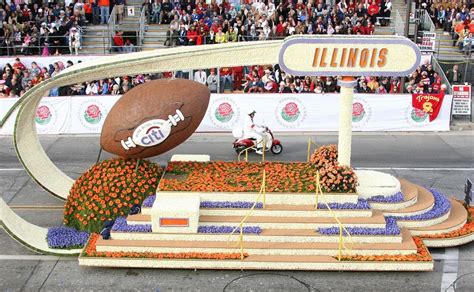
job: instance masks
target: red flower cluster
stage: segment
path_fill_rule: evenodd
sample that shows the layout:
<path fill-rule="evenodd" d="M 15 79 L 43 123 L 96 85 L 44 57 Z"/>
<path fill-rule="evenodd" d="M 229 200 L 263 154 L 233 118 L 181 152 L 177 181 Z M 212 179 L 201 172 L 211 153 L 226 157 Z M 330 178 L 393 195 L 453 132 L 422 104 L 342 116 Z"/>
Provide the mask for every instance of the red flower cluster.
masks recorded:
<path fill-rule="evenodd" d="M 432 261 L 431 255 L 421 239 L 418 237 L 412 237 L 417 247 L 417 253 L 413 254 L 405 255 L 376 255 L 372 256 L 360 255 L 356 255 L 342 256 L 341 260 L 346 261 L 396 261 L 400 262 L 421 261 Z"/>
<path fill-rule="evenodd" d="M 337 145 L 333 144 L 329 145 L 324 145 L 315 150 L 311 156 L 310 161 L 314 164 L 319 168 L 325 167 L 329 165 L 336 165 L 339 163 L 337 162 L 338 154 Z"/>
<path fill-rule="evenodd" d="M 431 238 L 436 239 L 449 238 L 453 238 L 465 236 L 474 233 L 474 222 L 473 218 L 474 214 L 474 207 L 469 207 L 467 210 L 469 215 L 468 218 L 467 222 L 459 229 L 449 232 L 444 233 L 432 234 L 420 235 L 421 238 Z"/>
<path fill-rule="evenodd" d="M 123 258 L 137 258 L 170 259 L 201 259 L 224 260 L 234 260 L 241 259 L 241 253 L 207 253 L 193 252 L 171 253 L 164 253 L 142 252 L 97 252 L 96 247 L 97 241 L 99 238 L 98 234 L 95 233 L 91 235 L 88 243 L 84 249 L 82 256 L 95 257 Z M 248 253 L 244 253 L 244 257 L 248 257 Z"/>
<path fill-rule="evenodd" d="M 204 163 L 196 162 L 170 162 L 167 167 L 166 172 L 170 174 L 181 175 L 185 175 L 184 179 L 165 176 L 160 182 L 160 190 L 167 191 L 190 191 L 213 192 L 259 192 L 262 182 L 263 170 L 265 167 L 266 177 L 266 192 L 288 192 L 303 193 L 315 191 L 317 169 L 313 164 L 296 162 L 287 163 L 281 162 L 250 163 L 244 162 L 208 162 Z M 351 168 L 337 166 L 331 169 L 326 169 L 324 173 L 321 173 L 321 179 L 322 187 L 324 192 L 355 192 L 355 187 L 357 183 L 356 177 Z"/>
<path fill-rule="evenodd" d="M 109 219 L 114 219 L 118 216 L 122 216 L 128 213 L 131 207 L 135 204 L 141 204 L 144 199 L 148 196 L 155 193 L 162 170 L 157 164 L 147 161 L 141 160 L 137 170 L 136 167 L 137 160 L 127 160 L 120 158 L 118 159 L 106 160 L 95 165 L 75 181 L 66 202 L 64 213 L 64 223 L 79 230 L 83 230 L 91 232 L 100 232 L 103 222 Z"/>

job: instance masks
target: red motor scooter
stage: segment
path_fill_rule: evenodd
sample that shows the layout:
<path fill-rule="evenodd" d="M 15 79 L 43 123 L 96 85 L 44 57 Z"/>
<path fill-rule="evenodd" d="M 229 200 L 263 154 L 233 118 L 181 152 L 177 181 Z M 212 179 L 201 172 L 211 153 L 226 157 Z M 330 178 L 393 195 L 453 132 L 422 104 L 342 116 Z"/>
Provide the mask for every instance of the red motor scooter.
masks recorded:
<path fill-rule="evenodd" d="M 238 154 L 247 149 L 254 151 L 258 150 L 257 149 L 256 144 L 256 139 L 243 137 L 243 132 L 241 128 L 233 129 L 233 135 L 236 139 L 233 143 L 233 147 L 237 154 Z M 267 126 L 265 132 L 268 133 L 271 138 L 272 143 L 270 148 L 265 149 L 265 151 L 270 151 L 276 155 L 280 154 L 283 150 L 283 146 L 281 144 L 280 140 L 274 139 L 274 136 L 271 130 Z"/>

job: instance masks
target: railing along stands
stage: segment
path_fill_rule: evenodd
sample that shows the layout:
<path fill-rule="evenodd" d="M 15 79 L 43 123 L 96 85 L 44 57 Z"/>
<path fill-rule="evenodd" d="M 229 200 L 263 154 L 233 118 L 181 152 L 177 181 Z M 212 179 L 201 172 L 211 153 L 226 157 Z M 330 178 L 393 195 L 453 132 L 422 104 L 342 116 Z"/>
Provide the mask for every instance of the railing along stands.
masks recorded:
<path fill-rule="evenodd" d="M 115 34 L 116 20 L 116 9 L 115 5 L 110 13 L 110 14 L 107 26 L 108 26 L 108 38 L 107 36 L 108 42 L 108 48 L 109 52 L 113 52 L 113 48 L 114 44 L 113 42 L 113 38 Z"/>
<path fill-rule="evenodd" d="M 147 7 L 143 6 L 140 13 L 139 24 L 138 34 L 137 45 L 137 50 L 140 51 L 141 51 L 143 47 L 144 37 L 146 26 L 146 8 Z"/>

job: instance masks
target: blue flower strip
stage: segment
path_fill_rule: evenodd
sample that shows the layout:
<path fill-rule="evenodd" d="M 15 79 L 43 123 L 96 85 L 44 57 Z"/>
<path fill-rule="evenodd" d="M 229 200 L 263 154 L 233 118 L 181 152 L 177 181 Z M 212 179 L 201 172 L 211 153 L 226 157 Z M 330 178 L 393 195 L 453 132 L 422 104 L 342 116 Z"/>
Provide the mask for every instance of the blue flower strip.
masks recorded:
<path fill-rule="evenodd" d="M 359 227 L 346 227 L 347 232 L 343 229 L 343 235 L 346 236 L 348 231 L 351 236 L 360 235 L 400 235 L 400 229 L 397 224 L 395 218 L 389 216 L 385 218 L 386 224 L 386 228 L 381 228 Z M 316 231 L 320 234 L 327 235 L 339 235 L 339 227 L 318 228 Z"/>
<path fill-rule="evenodd" d="M 404 197 L 402 193 L 400 192 L 390 196 L 381 196 L 381 195 L 370 197 L 368 200 L 372 202 L 379 203 L 397 203 L 402 202 L 404 201 Z"/>
<path fill-rule="evenodd" d="M 127 232 L 144 232 L 142 233 L 152 232 L 152 229 L 151 224 L 137 224 L 129 225 L 125 217 L 118 217 L 115 221 L 114 225 L 112 227 L 112 231 Z"/>
<path fill-rule="evenodd" d="M 204 201 L 200 203 L 200 207 L 203 208 L 232 208 L 251 209 L 254 204 L 254 202 L 250 202 L 240 201 L 232 202 L 228 201 L 222 202 Z M 262 209 L 263 207 L 263 203 L 259 202 L 258 202 L 255 207 L 257 209 Z"/>
<path fill-rule="evenodd" d="M 131 225 L 127 224 L 126 217 L 118 217 L 115 222 L 112 228 L 112 231 L 123 232 L 136 232 L 147 233 L 152 232 L 151 224 L 137 224 Z M 237 227 L 229 226 L 219 226 L 207 225 L 198 227 L 198 233 L 212 233 L 219 234 L 217 233 L 226 234 L 230 233 Z M 249 226 L 243 228 L 243 233 L 248 234 L 260 234 L 263 230 L 257 226 Z M 236 231 L 239 232 L 239 230 Z"/>
<path fill-rule="evenodd" d="M 232 232 L 236 227 L 234 226 L 219 226 L 207 225 L 205 226 L 199 226 L 198 229 L 198 233 L 207 233 L 224 234 L 228 234 Z M 260 227 L 256 226 L 246 226 L 248 227 L 243 227 L 243 233 L 246 234 L 259 234 L 263 231 Z M 236 231 L 237 235 L 240 231 L 241 230 L 237 229 Z"/>
<path fill-rule="evenodd" d="M 356 204 L 352 203 L 328 203 L 329 207 L 332 209 L 371 209 L 371 207 L 367 200 L 360 198 Z M 322 203 L 318 203 L 318 209 L 328 209 L 326 204 Z"/>
<path fill-rule="evenodd" d="M 394 216 L 395 220 L 412 221 L 420 221 L 434 219 L 446 214 L 451 208 L 451 203 L 445 195 L 438 191 L 434 189 L 428 189 L 432 194 L 434 198 L 434 206 L 427 212 L 415 215 L 405 216 Z"/>
<path fill-rule="evenodd" d="M 148 197 L 143 201 L 142 206 L 143 207 L 151 208 L 152 207 L 154 202 L 156 198 L 156 195 L 152 195 Z"/>
<path fill-rule="evenodd" d="M 80 248 L 84 246 L 87 241 L 89 237 L 89 233 L 84 231 L 79 231 L 73 228 L 64 226 L 60 226 L 58 227 L 52 227 L 48 228 L 47 237 L 48 246 L 51 248 Z"/>

